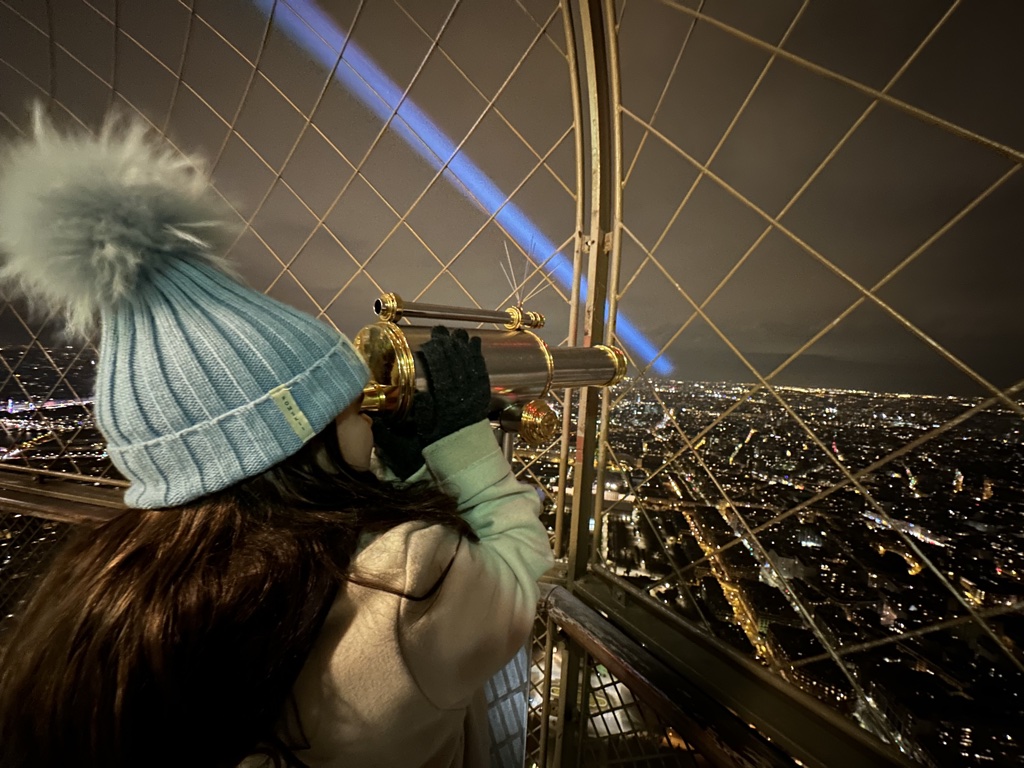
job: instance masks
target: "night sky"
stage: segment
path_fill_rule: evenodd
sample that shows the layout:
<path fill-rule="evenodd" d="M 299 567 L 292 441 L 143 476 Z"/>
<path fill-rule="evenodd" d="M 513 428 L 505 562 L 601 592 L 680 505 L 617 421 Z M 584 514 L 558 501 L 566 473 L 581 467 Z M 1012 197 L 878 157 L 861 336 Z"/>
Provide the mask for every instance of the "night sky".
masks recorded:
<path fill-rule="evenodd" d="M 664 354 L 666 375 L 677 379 L 754 381 L 746 362 L 776 383 L 925 393 L 990 394 L 979 378 L 1002 390 L 1024 379 L 1022 312 L 1024 175 L 1017 173 L 1024 148 L 1024 54 L 1019 44 L 1024 5 L 1014 1 L 690 0 L 704 19 L 652 0 L 619 3 L 625 168 L 620 311 Z M 51 113 L 61 123 L 96 126 L 111 103 L 139 111 L 181 148 L 209 158 L 217 186 L 249 226 L 232 251 L 249 282 L 294 305 L 324 315 L 350 334 L 373 318 L 369 307 L 381 288 L 439 303 L 506 306 L 510 290 L 499 266 L 507 243 L 517 268 L 573 249 L 575 179 L 569 82 L 561 15 L 549 0 L 465 0 L 453 8 L 448 2 L 321 2 L 324 19 L 314 24 L 309 2 L 278 3 L 268 30 L 265 2 L 242 0 L 50 0 L 51 17 L 42 0 L 0 0 L 0 134 L 12 138 L 25 123 L 27 102 L 52 96 Z M 458 171 L 443 174 L 409 143 L 404 122 L 378 135 L 385 121 L 348 80 L 330 76 L 322 54 L 352 29 L 344 67 L 359 78 L 378 71 L 405 99 L 530 220 L 539 236 L 504 231 L 466 194 Z M 564 288 L 550 287 L 529 304 L 548 315 L 547 342 L 563 342 L 569 321 Z M 0 343 L 19 343 L 26 333 L 9 313 L 0 314 Z M 923 252 L 920 247 L 1001 178 L 1001 184 Z M 805 190 L 800 188 L 868 109 L 867 116 Z M 878 103 L 864 89 L 882 91 L 908 107 Z M 941 20 L 941 25 L 906 70 L 893 77 Z M 306 41 L 293 30 L 299 15 L 312 25 Z M 642 141 L 646 123 L 662 135 Z M 766 48 L 783 42 L 781 57 Z"/>

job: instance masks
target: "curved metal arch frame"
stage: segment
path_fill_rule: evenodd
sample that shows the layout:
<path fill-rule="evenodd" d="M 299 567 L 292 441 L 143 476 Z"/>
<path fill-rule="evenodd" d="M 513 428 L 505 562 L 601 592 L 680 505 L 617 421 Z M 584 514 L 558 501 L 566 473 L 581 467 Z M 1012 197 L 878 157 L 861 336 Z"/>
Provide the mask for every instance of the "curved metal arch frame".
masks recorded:
<path fill-rule="evenodd" d="M 599 530 L 600 508 L 591 489 L 603 487 L 603 468 L 611 394 L 587 387 L 580 391 L 575 436 L 576 456 L 594 456 L 594 462 L 576 463 L 566 558 L 565 589 L 605 616 L 632 640 L 645 648 L 686 682 L 721 706 L 722 717 L 735 717 L 749 731 L 748 754 L 757 763 L 766 738 L 783 748 L 798 764 L 828 766 L 911 765 L 906 758 L 841 717 L 838 713 L 785 683 L 712 638 L 688 626 L 624 582 L 596 567 L 597 550 L 591 530 Z M 582 323 L 582 345 L 610 343 L 614 336 L 621 254 L 622 186 L 623 157 L 620 77 L 614 0 L 573 0 L 573 20 L 583 60 L 578 91 L 586 94 L 586 119 L 578 122 L 577 142 L 586 142 L 586 167 L 577 170 L 589 178 L 588 232 L 582 236 L 577 255 L 585 254 L 588 289 Z M 578 712 L 585 648 L 570 637 L 562 669 L 555 766 L 579 765 L 580 728 L 587 719 Z M 571 311 L 578 314 L 581 270 L 577 270 Z M 585 186 L 579 185 L 577 199 L 581 203 Z M 570 430 L 564 429 L 563 448 Z M 565 499 L 560 482 L 559 501 Z"/>

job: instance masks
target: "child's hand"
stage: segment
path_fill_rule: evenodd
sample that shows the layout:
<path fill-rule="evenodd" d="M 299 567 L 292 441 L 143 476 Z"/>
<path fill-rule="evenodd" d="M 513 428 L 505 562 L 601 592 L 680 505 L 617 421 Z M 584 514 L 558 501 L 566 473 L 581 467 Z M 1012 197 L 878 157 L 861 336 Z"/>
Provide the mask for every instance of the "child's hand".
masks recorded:
<path fill-rule="evenodd" d="M 423 364 L 428 390 L 416 405 L 414 417 L 421 442 L 425 446 L 487 417 L 491 399 L 490 384 L 479 336 L 470 338 L 464 328 L 450 332 L 445 326 L 434 326 L 430 340 L 423 344 L 418 353 Z"/>

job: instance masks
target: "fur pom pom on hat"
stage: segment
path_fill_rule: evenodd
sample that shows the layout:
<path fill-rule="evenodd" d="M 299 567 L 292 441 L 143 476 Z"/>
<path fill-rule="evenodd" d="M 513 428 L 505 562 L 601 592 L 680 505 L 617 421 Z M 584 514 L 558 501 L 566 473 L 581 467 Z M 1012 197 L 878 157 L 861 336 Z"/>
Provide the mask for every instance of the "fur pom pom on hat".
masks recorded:
<path fill-rule="evenodd" d="M 345 336 L 308 315 L 246 287 L 231 275 L 221 254 L 232 231 L 228 210 L 212 189 L 202 163 L 180 154 L 140 122 L 126 119 L 108 120 L 97 134 L 60 134 L 36 109 L 31 134 L 6 149 L 0 160 L 0 279 L 21 291 L 34 307 L 63 310 L 70 331 L 84 336 L 100 329 L 95 401 L 95 422 L 107 440 L 110 459 L 131 483 L 125 499 L 131 507 L 156 508 L 180 505 L 260 473 L 298 450 L 360 394 L 368 378 L 367 368 Z"/>
<path fill-rule="evenodd" d="M 71 332 L 83 336 L 91 333 L 103 309 L 111 309 L 151 273 L 177 258 L 204 261 L 223 270 L 227 264 L 216 254 L 227 244 L 229 211 L 213 192 L 200 162 L 179 153 L 153 136 L 144 124 L 123 119 L 108 119 L 97 135 L 63 135 L 47 122 L 39 107 L 34 108 L 30 138 L 11 145 L 0 157 L 0 248 L 8 255 L 0 276 L 18 281 L 26 294 L 45 300 L 51 308 L 63 308 Z"/>

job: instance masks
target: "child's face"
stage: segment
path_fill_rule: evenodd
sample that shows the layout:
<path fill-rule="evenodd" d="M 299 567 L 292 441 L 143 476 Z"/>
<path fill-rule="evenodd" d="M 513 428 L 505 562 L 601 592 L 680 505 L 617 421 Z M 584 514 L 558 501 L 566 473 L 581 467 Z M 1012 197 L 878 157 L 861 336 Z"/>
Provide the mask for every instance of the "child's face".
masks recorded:
<path fill-rule="evenodd" d="M 359 411 L 363 400 L 361 395 L 337 416 L 335 421 L 339 445 L 344 459 L 353 468 L 359 470 L 368 470 L 370 466 L 370 457 L 373 445 L 372 421 L 368 415 Z"/>

